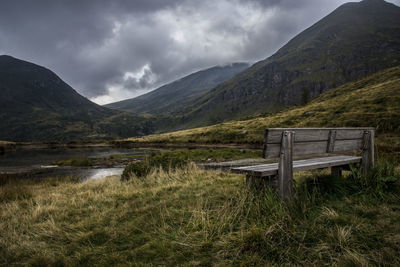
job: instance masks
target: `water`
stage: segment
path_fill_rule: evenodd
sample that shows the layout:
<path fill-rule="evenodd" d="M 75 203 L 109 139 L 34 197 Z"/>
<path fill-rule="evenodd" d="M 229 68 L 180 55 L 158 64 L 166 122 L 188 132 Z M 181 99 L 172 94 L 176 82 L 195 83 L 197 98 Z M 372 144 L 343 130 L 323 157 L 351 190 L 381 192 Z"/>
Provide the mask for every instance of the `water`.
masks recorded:
<path fill-rule="evenodd" d="M 115 167 L 117 168 L 108 168 L 92 169 L 90 173 L 88 173 L 86 178 L 89 179 L 99 179 L 110 176 L 114 176 L 115 175 L 120 176 L 122 173 L 124 169 L 125 168 L 121 168 Z"/>
<path fill-rule="evenodd" d="M 17 174 L 27 174 L 38 177 L 61 176 L 75 176 L 84 179 L 98 179 L 109 176 L 121 174 L 127 161 L 134 159 L 140 159 L 146 154 L 154 151 L 149 150 L 143 150 L 122 148 L 102 147 L 92 147 L 90 148 L 67 148 L 45 149 L 18 150 L 4 155 L 0 155 L 0 173 Z M 113 166 L 74 167 L 64 167 L 51 165 L 51 162 L 56 161 L 65 160 L 73 158 L 89 158 L 93 159 L 100 158 L 108 158 L 113 155 L 123 155 L 118 157 L 120 160 L 115 161 Z"/>

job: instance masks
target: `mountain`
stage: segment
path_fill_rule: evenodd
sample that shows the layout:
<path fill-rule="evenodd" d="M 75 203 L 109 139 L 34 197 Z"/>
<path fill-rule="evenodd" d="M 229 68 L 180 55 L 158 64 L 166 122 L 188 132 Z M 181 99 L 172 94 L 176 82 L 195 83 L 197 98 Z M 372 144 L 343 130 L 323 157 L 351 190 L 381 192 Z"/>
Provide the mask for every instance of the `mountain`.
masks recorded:
<path fill-rule="evenodd" d="M 291 105 L 304 104 L 322 93 L 345 83 L 359 79 L 383 69 L 400 64 L 400 8 L 382 0 L 365 0 L 360 2 L 344 4 L 327 16 L 295 37 L 270 57 L 257 63 L 230 79 L 220 84 L 204 95 L 188 104 L 186 111 L 179 120 L 179 129 L 213 124 L 259 113 L 277 111 Z"/>
<path fill-rule="evenodd" d="M 151 132 L 151 126 L 143 119 L 130 114 L 112 110 L 99 106 L 80 95 L 54 73 L 43 67 L 8 56 L 4 55 L 0 57 L 0 140 L 25 141 L 60 141 L 104 139 L 134 135 L 146 134 Z"/>
<path fill-rule="evenodd" d="M 265 128 L 286 127 L 376 127 L 380 149 L 394 150 L 400 156 L 400 65 L 368 76 L 355 82 L 350 82 L 322 94 L 303 106 L 295 107 L 269 115 L 262 115 L 246 120 L 236 120 L 220 124 L 198 128 L 162 134 L 151 135 L 138 138 L 131 138 L 119 141 L 123 143 L 128 142 L 157 143 L 202 143 L 221 144 L 240 143 L 262 145 Z"/>
<path fill-rule="evenodd" d="M 175 114 L 182 111 L 182 107 L 183 107 L 190 103 L 201 95 L 207 92 L 220 83 L 231 78 L 236 74 L 244 70 L 250 66 L 246 63 L 234 63 L 226 66 L 218 66 L 196 72 L 178 80 L 163 86 L 148 93 L 135 98 L 109 104 L 104 106 L 109 108 L 137 113 L 142 113 L 162 115 Z"/>

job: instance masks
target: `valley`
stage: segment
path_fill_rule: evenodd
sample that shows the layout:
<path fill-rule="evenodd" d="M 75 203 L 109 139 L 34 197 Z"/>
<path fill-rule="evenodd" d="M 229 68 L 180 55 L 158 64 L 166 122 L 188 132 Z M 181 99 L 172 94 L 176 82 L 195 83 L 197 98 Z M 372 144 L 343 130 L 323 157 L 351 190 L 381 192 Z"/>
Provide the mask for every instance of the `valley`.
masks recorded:
<path fill-rule="evenodd" d="M 320 10 L 303 0 L 295 4 L 283 1 L 198 1 L 136 1 L 132 6 L 127 2 L 116 0 L 111 4 L 81 3 L 78 9 L 66 0 L 6 10 L 20 21 L 26 9 L 36 15 L 22 27 L 32 33 L 31 43 L 21 52 L 25 35 L 18 38 L 4 29 L 6 14 L 0 10 L 0 53 L 9 52 L 0 58 L 0 266 L 317 266 L 400 266 L 400 39 L 400 6 L 381 0 L 365 0 L 341 4 L 335 10 L 321 7 L 321 2 L 313 2 Z M 326 154 L 316 156 L 336 155 L 335 144 L 340 141 L 343 147 L 351 141 L 352 149 L 342 149 L 347 156 L 360 156 L 357 160 L 338 165 L 325 162 L 328 168 L 293 172 L 292 158 L 316 160 L 310 154 L 314 143 Z M 348 132 L 335 142 L 337 129 L 312 132 L 320 139 L 299 141 L 280 132 L 272 142 L 264 136 L 266 128 L 324 128 L 373 127 L 376 132 L 357 129 L 356 138 Z M 234 166 L 270 164 L 278 171 L 254 175 L 265 171 L 265 166 L 256 166 L 246 174 L 231 172 Z M 47 51 L 40 62 L 56 67 L 57 71 L 25 60 L 42 49 Z M 286 182 L 293 191 L 293 199 L 280 198 L 279 191 Z M 263 158 L 263 148 L 273 144 L 276 158 Z M 300 157 L 293 147 L 297 143 L 307 143 L 307 152 Z M 52 41 L 45 28 L 55 24 L 56 38 Z M 308 24 L 304 14 L 321 19 Z M 300 23 L 303 31 L 294 33 L 293 23 Z M 271 53 L 271 47 L 283 40 L 278 49 Z M 34 46 L 41 41 L 49 41 L 39 49 Z M 96 23 L 85 29 L 86 19 Z M 93 103 L 99 99 L 114 99 L 110 101 Z M 60 26 L 65 21 L 74 27 Z M 35 16 L 45 9 L 47 15 Z M 214 13 L 222 8 L 219 17 Z"/>

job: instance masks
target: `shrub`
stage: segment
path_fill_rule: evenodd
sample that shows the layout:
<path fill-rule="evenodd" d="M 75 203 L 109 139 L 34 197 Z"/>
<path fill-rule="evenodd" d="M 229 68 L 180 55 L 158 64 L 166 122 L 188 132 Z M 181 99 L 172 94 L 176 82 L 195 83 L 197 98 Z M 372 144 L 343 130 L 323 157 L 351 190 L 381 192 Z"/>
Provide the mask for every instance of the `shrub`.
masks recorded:
<path fill-rule="evenodd" d="M 142 178 L 148 175 L 152 170 L 156 168 L 160 168 L 165 171 L 169 171 L 175 169 L 184 167 L 188 162 L 188 157 L 181 153 L 161 153 L 157 154 L 153 153 L 150 156 L 146 157 L 143 161 L 139 162 L 135 162 L 128 164 L 124 170 L 120 180 L 125 180 L 125 181 L 130 179 L 132 175 L 136 176 L 138 178 Z"/>
<path fill-rule="evenodd" d="M 147 164 L 147 161 L 142 161 L 144 162 L 134 162 L 127 165 L 124 170 L 121 176 L 121 180 L 125 180 L 125 181 L 129 180 L 132 175 L 134 175 L 139 178 L 143 177 L 147 175 L 148 175 L 151 170 L 151 168 L 149 164 Z"/>
<path fill-rule="evenodd" d="M 395 169 L 395 164 L 387 160 L 378 160 L 373 168 L 369 171 L 367 175 L 363 175 L 359 168 L 351 168 L 352 173 L 349 178 L 349 182 L 350 182 L 353 190 L 368 191 L 377 195 L 382 195 L 385 191 L 389 191 L 395 188 L 397 183 L 400 179 L 399 174 L 396 174 Z"/>
<path fill-rule="evenodd" d="M 166 171 L 173 169 L 181 168 L 185 166 L 188 162 L 189 158 L 185 153 L 181 153 L 177 152 L 179 153 L 165 153 L 153 154 L 149 157 L 146 159 L 151 167 L 159 167 Z"/>

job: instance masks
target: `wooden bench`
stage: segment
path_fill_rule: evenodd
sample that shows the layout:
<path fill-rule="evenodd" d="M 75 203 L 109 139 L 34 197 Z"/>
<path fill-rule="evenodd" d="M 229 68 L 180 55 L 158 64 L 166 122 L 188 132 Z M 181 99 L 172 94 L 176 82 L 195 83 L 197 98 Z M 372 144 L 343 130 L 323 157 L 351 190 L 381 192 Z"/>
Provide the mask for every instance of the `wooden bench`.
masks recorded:
<path fill-rule="evenodd" d="M 351 164 L 361 163 L 361 168 L 364 173 L 368 171 L 374 164 L 374 128 L 367 127 L 365 128 L 272 128 L 266 129 L 264 139 L 263 158 L 279 158 L 279 163 L 266 164 L 233 168 L 231 170 L 237 173 L 245 173 L 248 187 L 252 187 L 256 184 L 260 184 L 277 187 L 282 198 L 291 199 L 293 191 L 292 185 L 293 171 L 302 171 L 314 169 L 331 168 L 332 174 L 337 175 L 341 175 L 341 171 Z M 293 157 L 306 156 L 320 154 L 341 152 L 360 150 L 362 151 L 361 156 L 357 156 L 337 155 L 325 157 L 316 157 L 309 159 L 293 161 Z"/>

